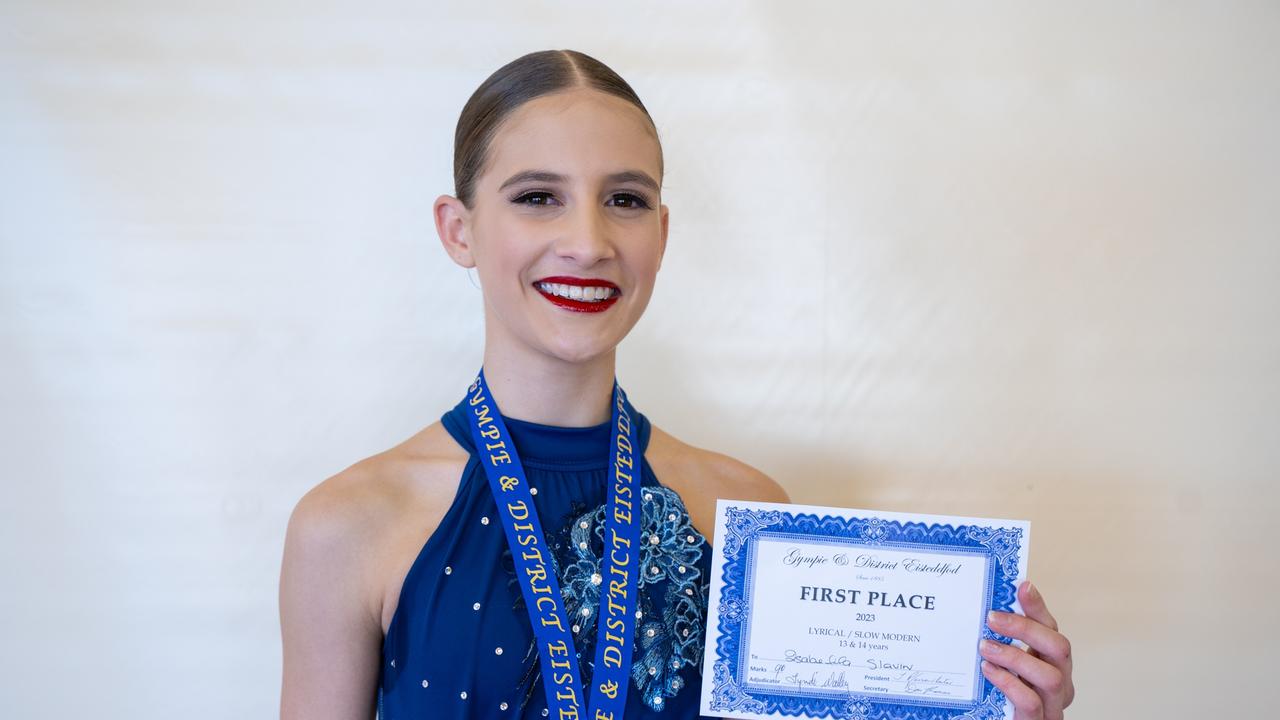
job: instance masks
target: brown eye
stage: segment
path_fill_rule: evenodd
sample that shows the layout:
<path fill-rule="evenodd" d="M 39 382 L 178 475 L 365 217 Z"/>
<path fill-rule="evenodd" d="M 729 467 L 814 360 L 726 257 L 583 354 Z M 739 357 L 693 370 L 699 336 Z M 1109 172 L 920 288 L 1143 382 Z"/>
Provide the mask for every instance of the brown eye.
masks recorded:
<path fill-rule="evenodd" d="M 549 193 L 542 191 L 534 191 L 522 194 L 512 200 L 513 204 L 535 206 L 548 206 L 552 204 L 553 196 Z"/>
<path fill-rule="evenodd" d="M 650 207 L 648 203 L 640 196 L 630 193 L 616 193 L 611 197 L 612 205 L 629 209 L 646 209 Z M 618 201 L 622 201 L 620 205 Z"/>

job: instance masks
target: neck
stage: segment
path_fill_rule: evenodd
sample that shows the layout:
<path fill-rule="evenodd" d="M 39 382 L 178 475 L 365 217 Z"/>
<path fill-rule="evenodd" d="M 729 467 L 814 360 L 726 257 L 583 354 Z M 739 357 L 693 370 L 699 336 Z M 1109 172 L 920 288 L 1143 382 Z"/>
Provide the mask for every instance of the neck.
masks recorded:
<path fill-rule="evenodd" d="M 615 350 L 581 363 L 571 363 L 541 355 L 513 356 L 492 349 L 487 344 L 483 361 L 486 381 L 502 415 L 520 420 L 563 427 L 587 427 L 607 422 L 611 417 L 612 388 L 615 376 Z"/>

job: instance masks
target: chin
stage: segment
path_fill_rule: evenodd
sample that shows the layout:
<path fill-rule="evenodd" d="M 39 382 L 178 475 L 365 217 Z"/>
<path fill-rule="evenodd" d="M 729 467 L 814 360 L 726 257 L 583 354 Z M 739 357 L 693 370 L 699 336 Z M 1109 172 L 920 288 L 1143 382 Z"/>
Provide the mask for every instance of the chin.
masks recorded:
<path fill-rule="evenodd" d="M 551 355 L 567 363 L 584 363 L 595 359 L 614 350 L 619 342 L 609 342 L 607 338 L 596 336 L 587 338 L 559 338 L 547 344 L 544 349 Z"/>
<path fill-rule="evenodd" d="M 549 353 L 563 362 L 576 364 L 589 362 L 610 351 L 615 346 L 601 346 L 593 344 L 589 346 L 577 346 L 571 347 L 565 346 L 549 348 Z"/>

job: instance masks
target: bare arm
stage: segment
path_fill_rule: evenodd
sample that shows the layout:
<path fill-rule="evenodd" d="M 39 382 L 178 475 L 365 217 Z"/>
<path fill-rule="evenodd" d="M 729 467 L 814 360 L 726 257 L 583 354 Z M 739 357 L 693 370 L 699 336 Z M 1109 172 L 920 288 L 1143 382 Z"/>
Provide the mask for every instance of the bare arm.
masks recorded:
<path fill-rule="evenodd" d="M 717 492 L 709 501 L 706 511 L 707 525 L 712 534 L 704 534 L 709 542 L 714 542 L 714 526 L 715 498 L 759 502 L 790 503 L 790 496 L 776 481 L 757 469 L 728 456 L 719 456 L 715 464 L 717 481 L 715 485 Z"/>
<path fill-rule="evenodd" d="M 382 633 L 378 611 L 370 593 L 368 551 L 372 543 L 370 524 L 326 482 L 301 499 L 288 524 L 280 584 L 280 607 L 283 649 L 283 674 L 281 700 L 281 720 L 366 720 L 374 716 Z"/>
<path fill-rule="evenodd" d="M 693 524 L 710 542 L 713 538 L 716 498 L 786 503 L 790 501 L 788 494 L 777 482 L 752 466 L 726 455 L 694 447 L 680 441 L 654 425 L 645 458 L 662 482 L 679 493 L 685 504 Z"/>

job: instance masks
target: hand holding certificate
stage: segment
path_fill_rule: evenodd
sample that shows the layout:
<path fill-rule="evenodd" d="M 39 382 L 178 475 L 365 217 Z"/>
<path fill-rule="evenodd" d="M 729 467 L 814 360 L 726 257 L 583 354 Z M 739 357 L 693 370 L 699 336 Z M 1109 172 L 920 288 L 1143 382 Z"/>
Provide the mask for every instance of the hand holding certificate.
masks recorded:
<path fill-rule="evenodd" d="M 979 640 L 1011 641 L 987 626 L 988 611 L 1018 611 L 1016 587 L 1025 574 L 1030 527 L 1027 522 L 895 513 L 723 500 L 718 502 L 701 711 L 707 715 L 750 718 L 788 717 L 885 718 L 908 717 L 933 720 L 1013 717 L 1011 705 L 980 669 Z"/>

